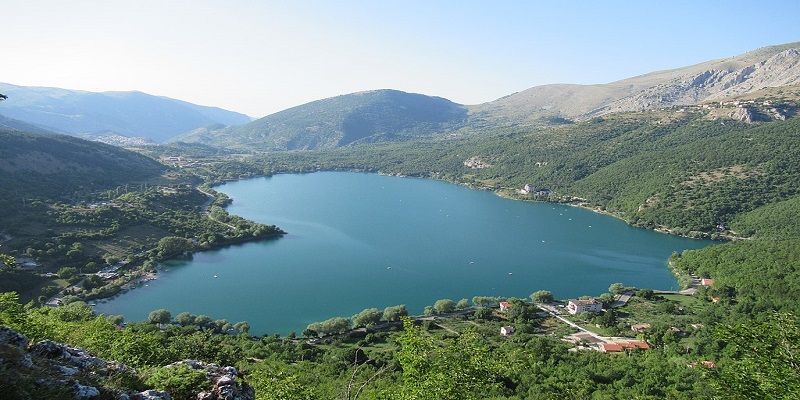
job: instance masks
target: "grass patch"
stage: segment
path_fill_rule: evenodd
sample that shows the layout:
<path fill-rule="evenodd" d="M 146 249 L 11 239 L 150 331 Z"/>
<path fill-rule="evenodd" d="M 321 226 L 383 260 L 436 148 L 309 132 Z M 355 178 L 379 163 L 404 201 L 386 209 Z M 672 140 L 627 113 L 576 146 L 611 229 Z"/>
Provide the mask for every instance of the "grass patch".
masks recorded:
<path fill-rule="evenodd" d="M 169 235 L 166 231 L 150 225 L 142 224 L 122 228 L 115 238 L 109 240 L 89 241 L 86 242 L 87 247 L 92 246 L 100 255 L 108 253 L 118 257 L 122 257 L 131 251 L 131 249 L 139 249 L 152 247 L 157 243 L 157 239 Z"/>
<path fill-rule="evenodd" d="M 694 296 L 672 294 L 659 295 L 667 300 L 678 303 L 681 306 L 687 308 L 695 309 L 703 307 L 704 301 L 699 299 Z"/>

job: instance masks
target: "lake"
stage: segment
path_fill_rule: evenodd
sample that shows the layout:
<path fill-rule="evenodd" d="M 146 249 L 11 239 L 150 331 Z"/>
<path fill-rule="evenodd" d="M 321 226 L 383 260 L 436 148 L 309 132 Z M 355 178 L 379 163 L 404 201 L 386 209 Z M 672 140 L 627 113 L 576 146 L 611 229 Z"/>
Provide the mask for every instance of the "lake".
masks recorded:
<path fill-rule="evenodd" d="M 191 259 L 161 263 L 157 281 L 96 306 L 98 312 L 124 315 L 127 321 L 145 320 L 150 311 L 164 307 L 174 315 L 184 311 L 236 322 L 247 320 L 253 334 L 302 332 L 308 324 L 338 316 L 348 317 L 366 309 L 406 304 L 412 314 L 421 314 L 424 307 L 444 298 L 458 299 L 485 296 L 526 297 L 538 290 L 550 290 L 558 300 L 605 293 L 613 282 L 642 288 L 678 289 L 677 282 L 667 267 L 667 258 L 674 252 L 705 247 L 713 242 L 687 239 L 634 228 L 617 219 L 576 207 L 516 201 L 441 181 L 348 172 L 323 172 L 308 174 L 291 174 L 232 182 L 215 188 L 234 199 L 227 211 L 261 223 L 277 225 L 289 233 L 280 239 L 242 244 L 194 255 Z"/>

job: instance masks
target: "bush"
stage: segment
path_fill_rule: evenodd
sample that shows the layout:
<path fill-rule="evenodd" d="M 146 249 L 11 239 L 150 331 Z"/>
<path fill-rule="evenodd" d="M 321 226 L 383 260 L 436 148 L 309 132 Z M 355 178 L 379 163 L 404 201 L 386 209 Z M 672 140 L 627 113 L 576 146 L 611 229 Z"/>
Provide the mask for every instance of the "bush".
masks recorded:
<path fill-rule="evenodd" d="M 167 392 L 175 399 L 186 399 L 195 398 L 195 394 L 201 391 L 207 383 L 207 379 L 204 372 L 195 370 L 186 365 L 181 364 L 155 368 L 151 370 L 146 379 L 145 383 L 159 390 L 163 390 Z"/>

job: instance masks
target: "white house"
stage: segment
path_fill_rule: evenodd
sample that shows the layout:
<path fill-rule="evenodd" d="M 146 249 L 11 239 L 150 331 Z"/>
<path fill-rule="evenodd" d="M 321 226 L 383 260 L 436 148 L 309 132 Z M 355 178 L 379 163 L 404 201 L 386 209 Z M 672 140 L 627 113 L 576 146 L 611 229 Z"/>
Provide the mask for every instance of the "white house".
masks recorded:
<path fill-rule="evenodd" d="M 597 313 L 602 312 L 602 303 L 594 299 L 583 300 L 573 299 L 569 299 L 567 307 L 569 314 L 578 314 L 584 312 L 593 312 Z"/>
<path fill-rule="evenodd" d="M 505 336 L 509 336 L 514 333 L 515 330 L 514 327 L 510 326 L 504 326 L 500 328 L 500 331 L 501 335 Z"/>
<path fill-rule="evenodd" d="M 530 184 L 525 184 L 523 188 L 520 192 L 524 194 L 527 194 L 535 191 L 536 189 L 534 185 Z"/>
<path fill-rule="evenodd" d="M 511 307 L 512 306 L 511 303 L 507 302 L 500 302 L 499 304 L 500 310 L 501 312 L 505 312 L 509 310 Z"/>

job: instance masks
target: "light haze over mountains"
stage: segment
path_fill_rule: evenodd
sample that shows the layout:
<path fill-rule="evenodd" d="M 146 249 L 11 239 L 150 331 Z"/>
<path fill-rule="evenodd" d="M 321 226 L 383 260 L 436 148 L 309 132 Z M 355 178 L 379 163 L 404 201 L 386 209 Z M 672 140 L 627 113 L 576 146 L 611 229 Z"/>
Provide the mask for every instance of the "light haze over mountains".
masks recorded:
<path fill-rule="evenodd" d="M 301 105 L 252 121 L 243 114 L 138 92 L 111 92 L 97 93 L 51 88 L 23 87 L 0 83 L 0 92 L 10 96 L 0 107 L 6 126 L 10 118 L 44 129 L 123 145 L 180 141 L 255 151 L 265 151 L 330 148 L 368 142 L 403 141 L 424 137 L 480 133 L 482 129 L 575 122 L 615 112 L 634 111 L 723 100 L 759 92 L 765 89 L 800 86 L 800 42 L 760 48 L 735 57 L 710 61 L 677 69 L 658 71 L 606 84 L 588 85 L 557 84 L 537 86 L 479 105 L 460 105 L 443 98 L 386 89 L 346 94 Z"/>

